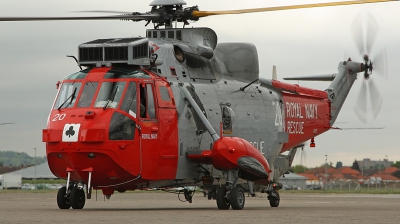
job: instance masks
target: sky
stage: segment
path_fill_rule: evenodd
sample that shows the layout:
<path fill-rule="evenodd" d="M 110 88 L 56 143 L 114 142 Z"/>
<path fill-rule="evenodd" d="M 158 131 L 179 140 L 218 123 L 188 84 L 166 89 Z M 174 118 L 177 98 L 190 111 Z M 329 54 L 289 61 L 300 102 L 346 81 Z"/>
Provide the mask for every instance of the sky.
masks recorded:
<path fill-rule="evenodd" d="M 357 80 L 347 99 L 337 120 L 337 127 L 348 128 L 385 127 L 380 130 L 331 130 L 315 138 L 316 148 L 305 147 L 304 151 L 296 156 L 294 164 L 302 164 L 309 167 L 319 166 L 327 160 L 335 165 L 337 161 L 350 166 L 355 159 L 369 158 L 373 160 L 382 160 L 387 158 L 391 161 L 400 161 L 400 151 L 397 142 L 400 131 L 400 104 L 397 98 L 400 94 L 399 82 L 400 56 L 400 2 L 387 3 L 292 10 L 236 15 L 215 16 L 203 18 L 189 26 L 196 27 L 209 27 L 216 31 L 219 42 L 242 42 L 253 43 L 257 48 L 259 56 L 260 77 L 271 78 L 273 65 L 277 66 L 278 80 L 287 77 L 336 73 L 338 63 L 350 56 L 355 61 L 362 62 L 362 57 L 358 53 L 351 29 L 352 22 L 359 13 L 364 19 L 368 13 L 372 14 L 379 25 L 379 31 L 371 54 L 386 48 L 388 61 L 388 81 L 372 75 L 384 100 L 381 111 L 376 119 L 365 124 L 358 120 L 354 112 L 362 80 L 362 76 Z M 73 59 L 65 55 L 77 55 L 78 45 L 95 39 L 123 37 L 145 36 L 145 22 L 116 21 L 57 21 L 35 22 L 0 22 L 0 123 L 15 123 L 7 125 L 0 125 L 0 150 L 25 152 L 34 157 L 36 147 L 37 156 L 45 156 L 45 145 L 42 141 L 42 129 L 45 129 L 48 115 L 57 92 L 56 83 L 79 69 Z M 87 0 L 83 1 L 72 0 L 66 1 L 39 0 L 0 0 L 0 16 L 93 16 L 81 11 L 96 10 L 135 11 L 144 12 L 150 11 L 150 1 L 116 0 L 112 1 Z M 188 6 L 198 5 L 200 10 L 209 11 L 317 3 L 327 1 L 280 0 L 270 1 L 260 0 L 244 1 L 186 0 Z M 300 85 L 323 90 L 328 86 L 329 82 L 299 82 Z"/>

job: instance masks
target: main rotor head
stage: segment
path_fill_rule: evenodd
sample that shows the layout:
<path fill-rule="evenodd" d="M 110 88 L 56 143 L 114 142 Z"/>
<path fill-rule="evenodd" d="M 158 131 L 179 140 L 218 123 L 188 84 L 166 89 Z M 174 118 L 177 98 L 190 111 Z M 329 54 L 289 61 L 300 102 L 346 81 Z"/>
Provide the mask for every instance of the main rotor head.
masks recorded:
<path fill-rule="evenodd" d="M 181 0 L 156 0 L 152 1 L 149 5 L 150 6 L 163 6 L 180 5 L 186 5 L 187 3 L 185 1 Z"/>

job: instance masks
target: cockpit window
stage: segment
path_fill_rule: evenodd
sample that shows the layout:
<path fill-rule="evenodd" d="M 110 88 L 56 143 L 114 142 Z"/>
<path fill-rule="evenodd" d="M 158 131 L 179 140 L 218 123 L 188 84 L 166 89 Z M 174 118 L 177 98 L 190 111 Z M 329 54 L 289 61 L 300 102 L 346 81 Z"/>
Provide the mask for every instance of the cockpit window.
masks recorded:
<path fill-rule="evenodd" d="M 85 83 L 84 88 L 80 96 L 77 107 L 89 107 L 93 101 L 94 95 L 98 86 L 98 82 L 91 82 L 89 81 Z"/>
<path fill-rule="evenodd" d="M 138 69 L 117 68 L 111 68 L 104 76 L 105 79 L 111 79 L 130 78 L 150 78 L 150 76 L 146 73 Z"/>
<path fill-rule="evenodd" d="M 103 82 L 102 84 L 96 100 L 95 103 L 94 107 L 113 108 L 117 108 L 118 106 L 126 84 L 125 82 Z"/>
<path fill-rule="evenodd" d="M 82 82 L 75 82 L 73 83 L 63 83 L 63 84 L 60 91 L 59 90 L 59 95 L 57 96 L 57 100 L 55 104 L 54 105 L 54 109 L 70 108 L 74 106 L 76 99 L 77 96 L 81 87 Z"/>
<path fill-rule="evenodd" d="M 63 80 L 73 80 L 84 79 L 87 75 L 91 69 L 92 68 L 89 68 L 81 71 L 79 71 L 68 76 Z"/>

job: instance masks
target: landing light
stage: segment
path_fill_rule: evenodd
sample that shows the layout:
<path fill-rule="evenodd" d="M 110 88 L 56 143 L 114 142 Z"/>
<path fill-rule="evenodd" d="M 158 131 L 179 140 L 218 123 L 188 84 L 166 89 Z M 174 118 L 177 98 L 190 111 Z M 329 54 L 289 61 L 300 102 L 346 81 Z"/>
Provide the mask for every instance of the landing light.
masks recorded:
<path fill-rule="evenodd" d="M 93 153 L 89 153 L 88 156 L 90 158 L 95 158 L 95 154 Z"/>

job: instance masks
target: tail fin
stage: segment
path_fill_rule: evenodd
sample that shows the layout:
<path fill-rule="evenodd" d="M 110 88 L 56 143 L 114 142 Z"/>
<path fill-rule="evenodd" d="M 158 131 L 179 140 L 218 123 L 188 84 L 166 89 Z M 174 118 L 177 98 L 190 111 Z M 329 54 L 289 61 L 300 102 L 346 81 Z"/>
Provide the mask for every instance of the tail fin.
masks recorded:
<path fill-rule="evenodd" d="M 338 74 L 333 74 L 314 76 L 297 77 L 287 78 L 283 78 L 286 80 L 291 80 L 314 81 L 333 81 L 325 91 L 328 93 L 328 98 L 331 102 L 331 118 L 330 125 L 333 125 L 336 120 L 343 105 L 354 82 L 357 78 L 357 73 L 362 72 L 365 70 L 364 64 L 350 61 L 344 61 L 339 63 L 338 68 Z"/>

